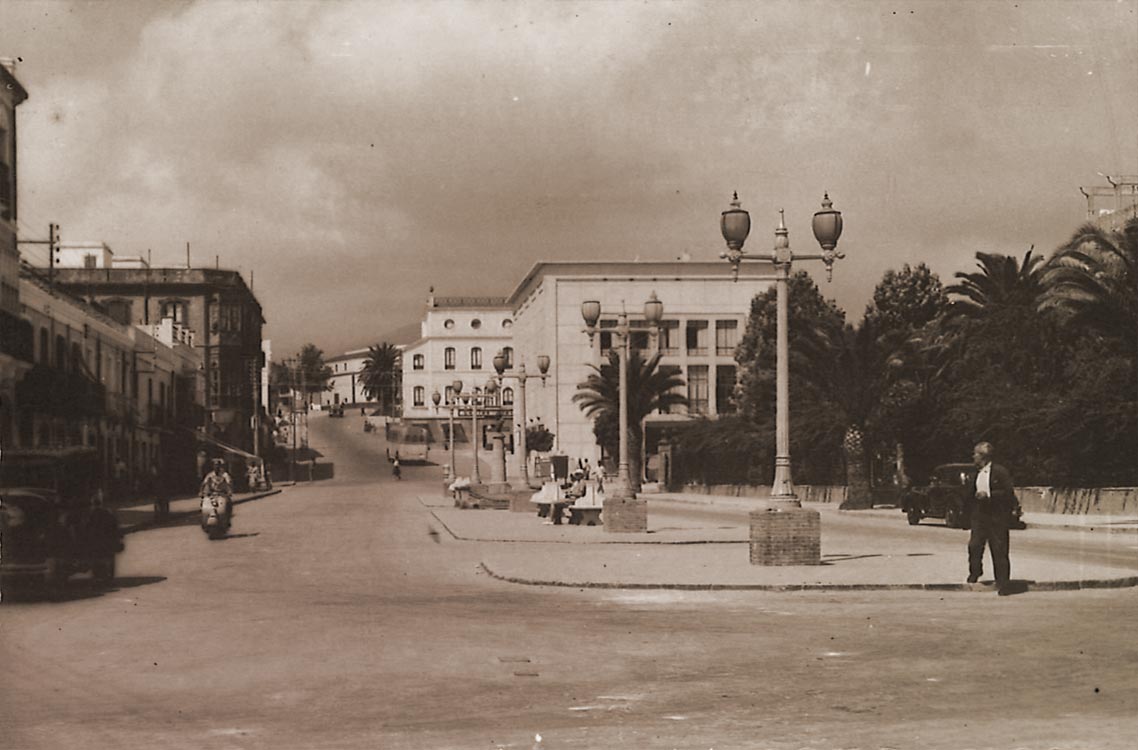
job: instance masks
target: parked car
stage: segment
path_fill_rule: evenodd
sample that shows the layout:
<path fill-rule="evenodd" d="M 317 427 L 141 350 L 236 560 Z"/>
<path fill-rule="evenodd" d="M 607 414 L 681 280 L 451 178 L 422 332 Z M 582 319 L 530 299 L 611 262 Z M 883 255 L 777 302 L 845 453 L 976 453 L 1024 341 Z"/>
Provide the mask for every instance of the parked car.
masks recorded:
<path fill-rule="evenodd" d="M 948 528 L 968 529 L 970 525 L 971 503 L 973 499 L 968 495 L 976 469 L 971 463 L 953 463 L 936 466 L 932 472 L 927 486 L 912 487 L 902 494 L 901 509 L 906 516 L 910 525 L 918 525 L 923 518 L 942 518 Z M 1018 529 L 1027 528 L 1022 519 L 1022 508 L 1017 504 L 1008 527 Z"/>
<path fill-rule="evenodd" d="M 64 502 L 53 489 L 21 487 L 0 489 L 0 588 L 6 593 L 28 583 L 50 586 L 62 585 L 73 574 L 90 571 L 97 580 L 108 581 L 114 577 L 116 554 L 124 548 L 121 532 L 111 510 L 74 507 Z"/>

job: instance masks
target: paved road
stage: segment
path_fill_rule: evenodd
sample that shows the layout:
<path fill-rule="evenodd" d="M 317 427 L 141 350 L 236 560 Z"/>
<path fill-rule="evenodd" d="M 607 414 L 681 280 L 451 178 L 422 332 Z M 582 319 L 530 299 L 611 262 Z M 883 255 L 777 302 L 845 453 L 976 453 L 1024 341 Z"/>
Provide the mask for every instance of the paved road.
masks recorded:
<path fill-rule="evenodd" d="M 1012 530 L 1011 535 L 1012 564 L 1014 569 L 1016 554 L 1058 557 L 1067 560 L 1077 560 L 1088 566 L 1109 566 L 1123 569 L 1138 570 L 1138 534 L 1131 532 L 1112 532 L 1104 529 L 1052 528 L 1034 526 L 1024 530 Z M 963 573 L 967 576 L 967 553 L 968 531 L 946 527 L 939 520 L 927 520 L 915 527 L 909 526 L 901 512 L 860 512 L 827 513 L 823 522 L 826 528 L 856 529 L 861 537 L 877 539 L 882 550 L 917 539 L 931 550 L 954 550 L 959 553 Z M 670 503 L 665 501 L 653 503 L 653 514 L 659 517 L 678 516 L 704 519 L 709 522 L 738 523 L 746 524 L 747 511 L 739 508 L 716 506 L 696 506 L 686 503 Z M 985 563 L 990 573 L 990 561 L 986 556 Z"/>
<path fill-rule="evenodd" d="M 414 495 L 438 489 L 434 468 L 406 466 L 402 483 L 391 480 L 378 437 L 360 433 L 358 420 L 312 420 L 313 443 L 336 462 L 336 479 L 241 506 L 232 538 L 211 544 L 192 524 L 133 533 L 114 589 L 75 586 L 69 601 L 6 604 L 0 610 L 0 747 L 16 750 L 174 748 L 827 748 L 1131 748 L 1138 739 L 1138 696 L 1132 686 L 1138 647 L 1130 626 L 1138 612 L 1135 589 L 1051 593 L 1017 597 L 909 592 L 823 594 L 581 591 L 512 586 L 478 574 L 479 546 L 429 534 L 428 516 Z"/>

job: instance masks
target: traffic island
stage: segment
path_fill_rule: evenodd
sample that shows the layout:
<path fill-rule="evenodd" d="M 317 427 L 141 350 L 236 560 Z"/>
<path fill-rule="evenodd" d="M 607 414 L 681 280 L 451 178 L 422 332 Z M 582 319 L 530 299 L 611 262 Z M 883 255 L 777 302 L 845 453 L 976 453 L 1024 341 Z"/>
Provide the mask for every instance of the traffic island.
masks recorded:
<path fill-rule="evenodd" d="M 799 507 L 772 507 L 766 509 L 753 511 L 749 514 L 750 526 L 750 563 L 754 565 L 775 566 L 801 566 L 821 564 L 821 531 L 820 514 L 816 511 Z"/>

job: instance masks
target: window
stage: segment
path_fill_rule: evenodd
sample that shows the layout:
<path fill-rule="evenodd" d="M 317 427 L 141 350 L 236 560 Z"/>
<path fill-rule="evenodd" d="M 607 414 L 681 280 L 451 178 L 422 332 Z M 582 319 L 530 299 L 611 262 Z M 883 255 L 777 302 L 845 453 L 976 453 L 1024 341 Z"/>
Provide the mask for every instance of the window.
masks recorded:
<path fill-rule="evenodd" d="M 49 340 L 49 335 L 46 328 L 41 328 L 39 339 L 40 345 L 39 352 L 40 356 L 39 360 L 41 364 L 50 365 Z"/>
<path fill-rule="evenodd" d="M 689 413 L 693 414 L 704 415 L 708 414 L 709 402 L 708 379 L 709 375 L 708 367 L 704 365 L 694 365 L 689 367 L 687 381 L 688 389 Z"/>
<path fill-rule="evenodd" d="M 454 328 L 456 322 L 452 319 L 448 319 L 444 321 L 444 328 L 449 330 Z"/>
<path fill-rule="evenodd" d="M 508 329 L 512 328 L 513 322 L 509 319 L 504 319 L 501 324 L 503 329 Z"/>
<path fill-rule="evenodd" d="M 514 364 L 514 356 L 513 358 L 514 351 L 512 347 L 505 347 L 502 349 L 502 353 L 505 359 L 505 367 L 508 369 L 512 368 Z"/>
<path fill-rule="evenodd" d="M 419 407 L 424 406 L 425 402 L 425 388 L 422 386 L 415 386 L 413 389 L 413 405 Z"/>
<path fill-rule="evenodd" d="M 479 347 L 472 347 L 470 355 L 470 363 L 471 369 L 477 370 L 482 368 L 482 349 Z"/>
<path fill-rule="evenodd" d="M 631 350 L 648 351 L 650 342 L 650 335 L 648 331 L 630 331 L 630 346 Z"/>
<path fill-rule="evenodd" d="M 470 324 L 472 329 L 476 330 L 481 328 L 482 322 L 478 319 L 473 319 Z"/>
<path fill-rule="evenodd" d="M 735 320 L 718 320 L 716 323 L 716 354 L 720 356 L 729 356 L 733 355 L 737 340 L 737 332 L 738 322 Z"/>
<path fill-rule="evenodd" d="M 412 361 L 414 370 L 423 370 L 425 367 L 425 360 L 424 355 L 420 354 L 415 354 Z"/>
<path fill-rule="evenodd" d="M 686 331 L 686 343 L 688 355 L 697 356 L 706 356 L 708 353 L 708 321 L 688 321 Z"/>
<path fill-rule="evenodd" d="M 716 410 L 718 414 L 735 414 L 734 393 L 736 382 L 736 367 L 732 365 L 721 365 L 716 367 Z"/>
<path fill-rule="evenodd" d="M 175 323 L 182 325 L 186 325 L 186 302 L 178 300 L 170 300 L 161 302 L 160 309 L 160 319 L 172 318 Z"/>
<path fill-rule="evenodd" d="M 444 391 L 444 399 L 443 403 L 448 404 L 452 404 L 455 399 L 454 388 L 450 385 L 446 385 Z"/>
<path fill-rule="evenodd" d="M 132 304 L 131 300 L 113 299 L 105 302 L 105 306 L 108 316 L 117 322 L 124 325 L 131 325 L 132 319 Z"/>
<path fill-rule="evenodd" d="M 514 402 L 514 392 L 512 388 L 506 387 L 501 391 L 502 403 L 503 406 L 512 406 Z"/>
<path fill-rule="evenodd" d="M 449 370 L 455 370 L 455 349 L 452 347 L 447 347 L 444 351 L 444 369 Z"/>

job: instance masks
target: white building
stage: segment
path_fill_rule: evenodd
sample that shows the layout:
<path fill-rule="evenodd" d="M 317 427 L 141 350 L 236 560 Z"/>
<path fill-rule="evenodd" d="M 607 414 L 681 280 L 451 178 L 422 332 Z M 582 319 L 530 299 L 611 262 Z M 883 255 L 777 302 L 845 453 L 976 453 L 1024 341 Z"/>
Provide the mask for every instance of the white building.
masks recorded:
<path fill-rule="evenodd" d="M 446 410 L 435 411 L 431 396 L 437 390 L 444 399 L 450 399 L 453 381 L 460 380 L 465 392 L 485 385 L 488 379 L 495 374 L 492 360 L 499 350 L 506 350 L 508 357 L 512 357 L 512 337 L 513 317 L 504 297 L 436 297 L 432 290 L 418 340 L 405 347 L 402 362 L 403 414 L 405 419 L 446 419 Z M 503 403 L 510 404 L 513 393 L 512 389 L 503 392 Z"/>
<path fill-rule="evenodd" d="M 580 307 L 585 300 L 600 300 L 602 310 L 600 328 L 615 326 L 621 309 L 627 309 L 631 327 L 645 329 L 633 333 L 631 346 L 649 351 L 653 344 L 643 317 L 644 303 L 653 292 L 663 304 L 663 329 L 658 344 L 663 354 L 660 366 L 675 368 L 684 378 L 690 406 L 684 413 L 655 415 L 646 422 L 655 423 L 689 419 L 688 413 L 716 415 L 733 411 L 732 396 L 736 382 L 735 347 L 745 328 L 753 296 L 767 289 L 770 283 L 754 277 L 770 273 L 771 267 L 753 264 L 754 271 L 743 270 L 735 283 L 725 262 L 674 262 L 602 261 L 598 262 L 545 262 L 536 264 L 506 300 L 514 317 L 513 340 L 516 362 L 524 363 L 528 372 L 537 372 L 537 356 L 550 355 L 551 364 L 546 384 L 531 379 L 526 389 L 526 420 L 541 420 L 555 435 L 555 452 L 575 458 L 587 458 L 596 465 L 601 457 L 591 422 L 572 400 L 578 385 L 586 380 L 591 371 L 589 364 L 600 364 L 610 347 L 618 343 L 610 333 L 599 333 L 590 346 Z M 647 450 L 653 452 L 650 428 Z"/>
<path fill-rule="evenodd" d="M 329 381 L 330 392 L 324 395 L 325 401 L 335 405 L 365 403 L 369 400 L 364 393 L 361 374 L 367 361 L 369 349 L 365 348 L 347 351 L 343 354 L 326 359 L 325 364 L 333 371 Z"/>

